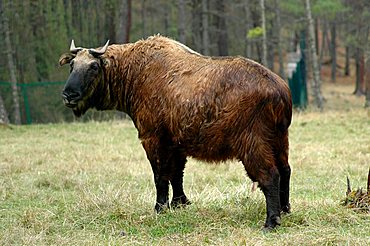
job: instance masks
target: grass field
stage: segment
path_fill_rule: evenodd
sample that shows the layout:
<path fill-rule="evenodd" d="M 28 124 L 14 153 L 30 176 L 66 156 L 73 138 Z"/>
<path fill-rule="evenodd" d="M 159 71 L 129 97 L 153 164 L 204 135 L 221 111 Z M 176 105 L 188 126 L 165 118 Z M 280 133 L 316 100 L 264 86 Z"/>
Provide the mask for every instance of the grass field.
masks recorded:
<path fill-rule="evenodd" d="M 311 109 L 304 112 L 295 112 L 290 132 L 290 162 L 292 167 L 291 194 L 292 213 L 282 217 L 282 226 L 270 233 L 261 232 L 265 217 L 265 202 L 261 191 L 250 193 L 250 183 L 240 163 L 231 162 L 215 165 L 189 160 L 185 172 L 185 190 L 193 204 L 185 209 L 170 211 L 160 215 L 154 213 L 155 190 L 150 166 L 138 139 L 136 130 L 129 121 L 98 122 L 63 124 L 0 127 L 0 245 L 177 245 L 330 245 L 334 244 L 355 245 L 370 245 L 370 214 L 355 212 L 340 205 L 346 190 L 346 175 L 350 177 L 353 188 L 365 187 L 370 161 L 370 124 L 368 111 L 362 108 L 363 99 L 351 95 L 352 86 L 325 86 L 326 109 L 322 114 Z"/>

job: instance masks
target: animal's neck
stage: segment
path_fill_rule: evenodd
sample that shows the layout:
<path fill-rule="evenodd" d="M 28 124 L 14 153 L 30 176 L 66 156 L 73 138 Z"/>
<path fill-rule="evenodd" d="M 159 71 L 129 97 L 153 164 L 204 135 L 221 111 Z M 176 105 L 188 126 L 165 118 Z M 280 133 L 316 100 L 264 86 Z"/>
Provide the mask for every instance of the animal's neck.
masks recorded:
<path fill-rule="evenodd" d="M 106 110 L 116 110 L 121 111 L 126 113 L 130 116 L 132 116 L 132 110 L 133 106 L 131 102 L 134 94 L 137 89 L 138 85 L 136 80 L 141 72 L 142 65 L 145 61 L 141 58 L 136 55 L 137 52 L 133 49 L 131 49 L 131 45 L 125 45 L 121 47 L 117 46 L 116 53 L 112 57 L 110 61 L 111 63 L 108 69 L 104 72 L 105 76 L 103 77 L 105 88 L 105 95 L 104 102 L 100 105 L 104 105 Z"/>

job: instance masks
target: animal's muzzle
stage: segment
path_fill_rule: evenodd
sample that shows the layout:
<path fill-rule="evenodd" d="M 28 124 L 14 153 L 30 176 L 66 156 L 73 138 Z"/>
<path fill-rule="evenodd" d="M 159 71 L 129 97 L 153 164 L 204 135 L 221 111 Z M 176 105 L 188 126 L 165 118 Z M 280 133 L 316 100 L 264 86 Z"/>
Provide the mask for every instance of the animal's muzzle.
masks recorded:
<path fill-rule="evenodd" d="M 76 107 L 79 100 L 80 100 L 81 96 L 81 94 L 76 92 L 69 92 L 63 91 L 61 95 L 63 99 L 65 106 L 72 108 Z"/>

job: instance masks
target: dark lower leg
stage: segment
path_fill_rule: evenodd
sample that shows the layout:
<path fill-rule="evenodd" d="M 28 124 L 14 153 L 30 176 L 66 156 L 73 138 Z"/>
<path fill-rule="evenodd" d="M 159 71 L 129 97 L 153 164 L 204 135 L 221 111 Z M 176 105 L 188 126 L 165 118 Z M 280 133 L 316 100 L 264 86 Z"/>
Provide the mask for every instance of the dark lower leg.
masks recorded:
<path fill-rule="evenodd" d="M 169 190 L 169 183 L 168 179 L 166 179 L 164 174 L 164 170 L 161 170 L 159 163 L 160 162 L 151 161 L 152 169 L 154 175 L 154 179 L 156 190 L 156 200 L 155 209 L 157 213 L 161 212 L 163 209 L 168 207 L 169 206 L 168 202 L 169 198 L 168 194 Z"/>
<path fill-rule="evenodd" d="M 283 133 L 281 137 L 279 137 L 280 141 L 275 150 L 276 161 L 280 176 L 280 194 L 281 211 L 284 212 L 289 213 L 290 211 L 289 195 L 290 191 L 290 183 L 291 169 L 289 165 L 288 158 L 289 153 L 288 149 L 289 144 L 288 137 L 288 133 L 287 131 Z"/>
<path fill-rule="evenodd" d="M 179 156 L 175 156 L 174 161 L 173 159 L 175 171 L 174 175 L 171 180 L 171 185 L 173 189 L 173 198 L 171 203 L 171 207 L 174 208 L 179 207 L 183 205 L 189 205 L 190 203 L 185 194 L 183 188 L 183 171 L 185 167 L 186 160 L 187 159 Z"/>
<path fill-rule="evenodd" d="M 155 178 L 155 182 L 157 194 L 155 209 L 157 213 L 161 212 L 163 209 L 168 207 L 170 205 L 168 204 L 169 200 L 168 194 L 169 188 L 169 181 L 162 178 L 163 177 L 157 176 L 159 177 Z"/>
<path fill-rule="evenodd" d="M 183 178 L 181 177 L 180 179 L 180 177 L 175 180 L 172 180 L 171 183 L 173 190 L 173 198 L 171 203 L 171 207 L 173 208 L 180 207 L 183 205 L 187 205 L 191 204 L 189 200 L 187 198 L 183 190 Z"/>
<path fill-rule="evenodd" d="M 286 167 L 279 168 L 280 178 L 280 195 L 281 211 L 284 212 L 289 213 L 290 211 L 289 195 L 290 185 L 290 178 L 291 170 L 289 166 L 284 166 Z"/>
<path fill-rule="evenodd" d="M 156 196 L 157 194 L 155 209 L 158 213 L 162 211 L 165 208 L 169 206 L 169 195 L 168 197 L 170 175 L 172 172 L 172 167 L 168 161 L 170 152 L 169 152 L 167 147 L 166 138 L 162 138 L 154 136 L 141 141 L 146 153 L 147 157 L 150 162 L 154 176 L 154 180 L 156 188 Z"/>
<path fill-rule="evenodd" d="M 272 168 L 274 169 L 271 169 L 269 174 L 271 175 L 268 180 L 266 180 L 259 182 L 266 199 L 266 204 L 267 216 L 265 224 L 265 228 L 271 229 L 275 227 L 280 224 L 280 196 L 279 191 L 280 181 L 280 177 L 279 173 L 276 168 Z"/>

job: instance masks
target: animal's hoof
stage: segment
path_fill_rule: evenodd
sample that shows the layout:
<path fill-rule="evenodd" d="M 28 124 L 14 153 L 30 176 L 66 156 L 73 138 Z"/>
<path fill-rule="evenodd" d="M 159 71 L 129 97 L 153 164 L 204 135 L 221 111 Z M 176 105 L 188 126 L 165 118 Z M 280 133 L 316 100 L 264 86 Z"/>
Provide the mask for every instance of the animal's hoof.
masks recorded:
<path fill-rule="evenodd" d="M 286 205 L 282 207 L 281 208 L 281 212 L 286 213 L 290 213 L 291 212 L 291 208 L 289 203 L 288 205 Z"/>
<path fill-rule="evenodd" d="M 275 217 L 268 219 L 265 224 L 263 230 L 264 232 L 268 232 L 271 231 L 281 224 L 281 220 L 279 216 L 275 216 Z"/>
<path fill-rule="evenodd" d="M 171 208 L 182 208 L 186 206 L 191 204 L 191 203 L 187 198 L 186 196 L 183 196 L 174 198 L 173 199 L 171 203 Z"/>
<path fill-rule="evenodd" d="M 162 204 L 156 203 L 155 207 L 155 211 L 159 214 L 162 213 L 168 208 L 168 204 Z"/>

